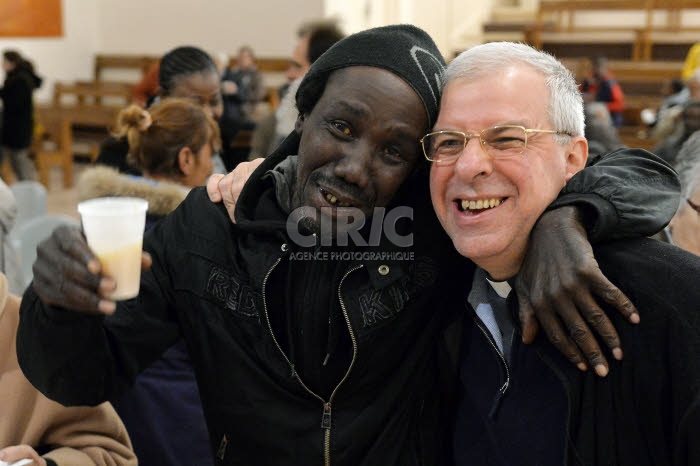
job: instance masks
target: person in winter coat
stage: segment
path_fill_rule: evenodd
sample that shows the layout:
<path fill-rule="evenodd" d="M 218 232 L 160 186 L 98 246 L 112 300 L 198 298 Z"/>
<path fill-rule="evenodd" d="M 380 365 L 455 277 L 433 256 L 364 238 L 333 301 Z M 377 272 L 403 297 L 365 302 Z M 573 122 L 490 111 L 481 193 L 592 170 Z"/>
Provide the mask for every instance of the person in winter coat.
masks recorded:
<path fill-rule="evenodd" d="M 100 165 L 84 170 L 77 184 L 78 198 L 84 200 L 107 196 L 144 198 L 148 201 L 146 229 L 150 228 L 179 205 L 193 187 L 203 185 L 213 169 L 211 158 L 220 145 L 218 126 L 202 107 L 186 99 L 168 98 L 145 110 L 135 104 L 125 109 L 118 116 L 117 135 L 128 140 L 130 164 L 143 172 L 142 176 L 120 174 L 115 168 Z M 196 381 L 185 342 L 180 339 L 141 373 L 130 390 L 113 402 L 127 429 L 140 463 L 146 465 L 196 465 L 201 466 L 214 465 Z"/>
<path fill-rule="evenodd" d="M 33 459 L 33 466 L 136 466 L 137 462 L 126 429 L 111 405 L 107 402 L 94 407 L 64 407 L 41 394 L 24 376 L 18 364 L 16 353 L 16 333 L 19 321 L 20 297 L 9 293 L 6 276 L 0 275 L 0 461 L 11 463 L 26 458 Z"/>
<path fill-rule="evenodd" d="M 36 170 L 33 162 L 29 156 L 29 150 L 32 140 L 34 125 L 32 92 L 41 85 L 42 79 L 36 75 L 32 63 L 23 58 L 16 50 L 5 50 L 3 54 L 2 66 L 5 73 L 5 80 L 0 95 L 3 104 L 2 113 L 2 156 L 9 158 L 18 180 L 31 180 L 36 179 Z"/>

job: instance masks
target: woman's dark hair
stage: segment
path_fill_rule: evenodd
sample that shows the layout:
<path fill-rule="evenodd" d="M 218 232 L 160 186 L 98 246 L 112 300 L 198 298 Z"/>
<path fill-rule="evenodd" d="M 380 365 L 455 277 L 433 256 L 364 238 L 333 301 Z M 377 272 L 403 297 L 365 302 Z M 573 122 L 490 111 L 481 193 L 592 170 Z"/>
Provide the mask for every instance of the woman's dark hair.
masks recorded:
<path fill-rule="evenodd" d="M 3 58 L 14 65 L 15 65 L 16 69 L 21 69 L 29 71 L 33 73 L 34 69 L 33 64 L 29 61 L 23 58 L 20 53 L 14 50 L 7 50 L 3 52 Z"/>
<path fill-rule="evenodd" d="M 190 46 L 183 46 L 174 49 L 164 55 L 160 61 L 159 76 L 159 83 L 164 95 L 170 95 L 181 79 L 185 78 L 193 74 L 207 72 L 218 73 L 215 63 L 209 54 L 196 47 Z"/>

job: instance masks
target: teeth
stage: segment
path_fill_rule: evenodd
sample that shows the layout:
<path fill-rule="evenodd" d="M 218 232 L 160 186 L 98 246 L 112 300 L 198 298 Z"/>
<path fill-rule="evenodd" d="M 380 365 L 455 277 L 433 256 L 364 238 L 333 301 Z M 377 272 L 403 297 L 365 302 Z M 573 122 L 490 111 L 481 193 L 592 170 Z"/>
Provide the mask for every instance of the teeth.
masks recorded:
<path fill-rule="evenodd" d="M 500 205 L 503 202 L 499 199 L 491 198 L 492 199 L 474 200 L 461 200 L 461 206 L 462 210 L 478 210 L 482 209 L 493 208 Z"/>
<path fill-rule="evenodd" d="M 329 193 L 325 193 L 325 197 L 332 205 L 336 205 L 339 207 L 349 207 L 351 206 L 348 202 L 339 201 L 338 198 L 333 195 Z"/>

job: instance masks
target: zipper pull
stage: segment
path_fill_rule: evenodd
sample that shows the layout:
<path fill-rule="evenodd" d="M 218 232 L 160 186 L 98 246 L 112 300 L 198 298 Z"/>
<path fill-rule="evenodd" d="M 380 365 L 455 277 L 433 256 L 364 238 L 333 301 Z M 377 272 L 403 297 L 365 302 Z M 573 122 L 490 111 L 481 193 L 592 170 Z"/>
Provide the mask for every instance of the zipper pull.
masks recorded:
<path fill-rule="evenodd" d="M 331 404 L 331 402 L 324 403 L 323 408 L 322 423 L 321 425 L 322 429 L 327 429 L 327 430 L 331 428 Z"/>

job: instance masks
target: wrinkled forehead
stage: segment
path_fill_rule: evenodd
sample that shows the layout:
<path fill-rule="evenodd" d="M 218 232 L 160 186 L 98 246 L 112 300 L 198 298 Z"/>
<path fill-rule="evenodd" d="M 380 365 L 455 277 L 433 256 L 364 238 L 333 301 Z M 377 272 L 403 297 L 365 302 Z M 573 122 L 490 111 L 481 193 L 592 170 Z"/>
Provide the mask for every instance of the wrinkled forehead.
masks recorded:
<path fill-rule="evenodd" d="M 404 105 L 408 99 L 416 104 L 410 114 L 405 114 L 404 120 L 415 122 L 416 118 L 423 117 L 425 122 L 430 121 L 430 116 L 426 110 L 419 93 L 401 76 L 387 69 L 373 66 L 359 65 L 337 69 L 329 73 L 323 92 L 319 97 L 319 101 L 329 92 L 335 96 L 336 92 L 341 96 L 350 96 L 351 91 L 354 99 L 373 109 L 377 109 L 390 105 Z M 370 95 L 369 89 L 370 83 L 382 83 L 394 92 L 384 95 L 389 101 L 378 101 Z M 427 124 L 421 125 L 427 128 Z"/>

